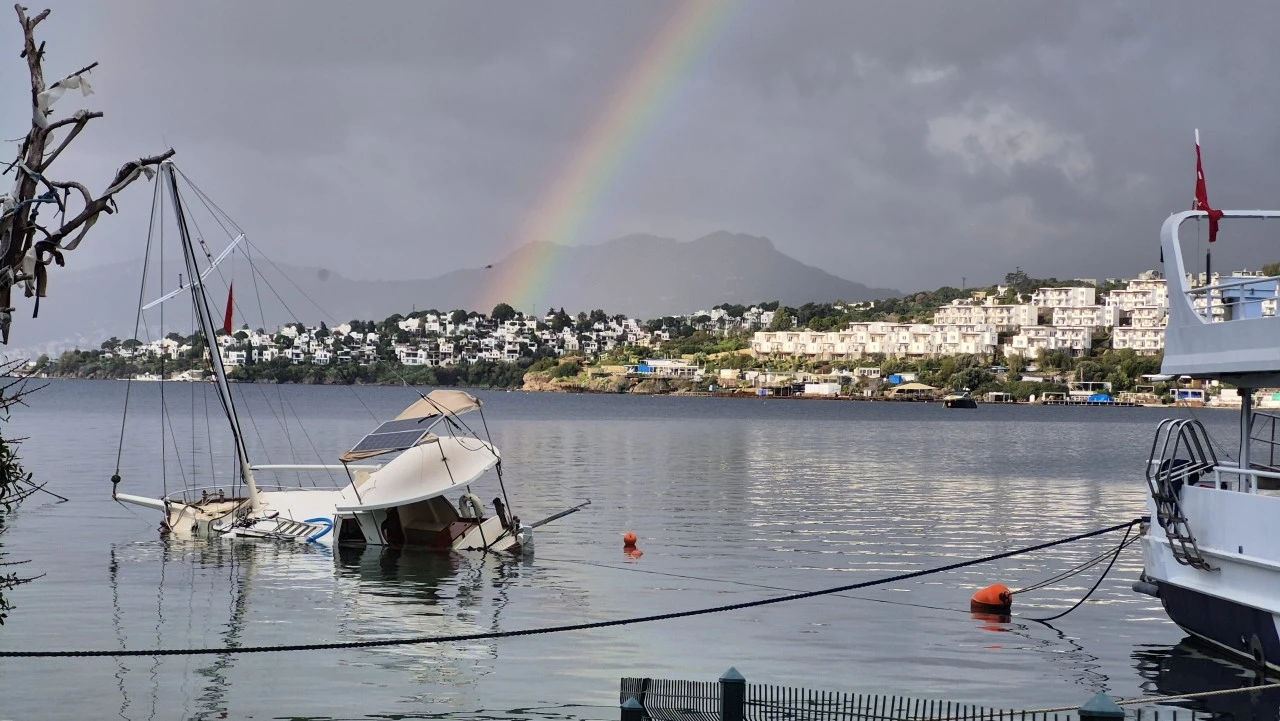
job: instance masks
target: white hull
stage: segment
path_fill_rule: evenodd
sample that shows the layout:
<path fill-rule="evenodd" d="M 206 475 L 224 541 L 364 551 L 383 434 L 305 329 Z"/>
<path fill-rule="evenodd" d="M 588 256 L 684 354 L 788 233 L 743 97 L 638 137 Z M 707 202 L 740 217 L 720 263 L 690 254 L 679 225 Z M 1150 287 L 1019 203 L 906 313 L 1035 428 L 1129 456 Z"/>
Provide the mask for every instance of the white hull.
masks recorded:
<path fill-rule="evenodd" d="M 1188 633 L 1213 646 L 1238 657 L 1280 669 L 1280 545 L 1274 542 L 1272 529 L 1280 525 L 1280 497 L 1255 492 L 1249 493 L 1215 486 L 1211 476 L 1201 484 L 1182 487 L 1178 503 L 1201 556 L 1211 566 L 1211 571 L 1178 562 L 1165 531 L 1157 521 L 1159 511 L 1150 496 L 1147 502 L 1152 521 L 1142 541 L 1144 560 L 1144 579 L 1156 585 L 1156 593 L 1170 618 Z"/>
<path fill-rule="evenodd" d="M 374 471 L 354 470 L 353 481 L 341 490 L 299 487 L 257 491 L 257 508 L 252 507 L 247 491 L 237 497 L 212 491 L 178 493 L 164 500 L 115 493 L 116 500 L 161 510 L 165 529 L 179 538 L 235 537 L 292 540 L 330 546 L 341 542 L 463 550 L 516 551 L 532 542 L 532 530 L 518 525 L 518 520 L 488 511 L 481 500 L 467 491 L 472 483 L 497 464 L 498 451 L 483 441 L 446 436 L 405 451 L 383 466 L 361 466 Z M 307 467 L 261 466 L 257 470 L 295 470 Z M 456 494 L 457 504 L 449 499 Z"/>
<path fill-rule="evenodd" d="M 330 546 L 343 542 L 396 547 L 413 547 L 460 550 L 518 551 L 532 542 L 529 528 L 509 529 L 497 515 L 478 520 L 460 518 L 447 522 L 429 522 L 419 519 L 395 527 L 390 509 L 336 511 L 343 492 L 301 489 L 261 492 L 266 509 L 255 512 L 250 510 L 247 498 L 222 500 L 216 499 L 188 504 L 174 501 L 164 504 L 164 525 L 168 533 L 179 539 L 243 538 L 295 541 Z M 425 504 L 434 509 L 453 506 L 444 497 L 394 510 L 395 515 L 411 515 Z"/>

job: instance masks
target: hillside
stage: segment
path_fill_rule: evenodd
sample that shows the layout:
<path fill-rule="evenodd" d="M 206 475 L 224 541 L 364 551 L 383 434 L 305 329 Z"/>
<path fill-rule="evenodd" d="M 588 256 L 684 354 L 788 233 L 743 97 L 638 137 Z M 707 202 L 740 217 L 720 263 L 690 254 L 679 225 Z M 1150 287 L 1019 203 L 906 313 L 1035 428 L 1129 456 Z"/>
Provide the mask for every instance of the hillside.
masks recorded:
<path fill-rule="evenodd" d="M 356 280 L 324 268 L 262 264 L 256 277 L 243 260 L 228 260 L 210 282 L 211 294 L 220 306 L 227 282 L 234 280 L 238 309 L 252 310 L 247 318 L 237 313 L 235 325 L 275 327 L 284 322 L 340 322 L 352 319 L 381 319 L 393 314 L 425 309 L 490 311 L 498 302 L 508 302 L 527 312 L 563 307 L 571 313 L 598 308 L 640 319 L 689 313 L 719 304 L 776 300 L 795 307 L 809 302 L 858 301 L 901 295 L 897 290 L 867 287 L 802 263 L 778 251 L 768 239 L 720 231 L 690 242 L 637 234 L 596 245 L 565 247 L 542 243 L 529 243 L 487 268 L 457 270 L 429 279 L 396 281 Z M 132 336 L 141 269 L 138 262 L 52 272 L 49 297 L 42 301 L 40 319 L 30 321 L 30 301 L 18 296 L 16 314 L 29 317 L 16 324 L 10 354 L 30 354 L 73 347 L 91 348 L 110 336 L 124 338 Z M 537 299 L 506 297 L 498 278 L 532 278 L 542 293 Z M 166 327 L 172 327 L 175 316 L 186 320 L 190 306 L 177 300 L 166 303 Z M 162 273 L 151 270 L 152 282 L 163 277 L 167 288 L 175 287 L 182 268 L 172 263 Z M 163 294 L 156 286 L 144 294 L 150 299 Z M 147 322 L 159 322 L 153 310 Z"/>

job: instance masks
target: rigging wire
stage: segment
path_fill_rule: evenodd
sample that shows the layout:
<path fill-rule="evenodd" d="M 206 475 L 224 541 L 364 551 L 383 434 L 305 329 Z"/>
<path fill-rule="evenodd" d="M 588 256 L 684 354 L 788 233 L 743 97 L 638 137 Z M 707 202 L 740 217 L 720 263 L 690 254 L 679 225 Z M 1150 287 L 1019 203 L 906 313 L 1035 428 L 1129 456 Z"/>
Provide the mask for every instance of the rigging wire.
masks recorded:
<path fill-rule="evenodd" d="M 255 246 L 248 239 L 242 228 L 195 183 L 179 169 L 175 166 L 171 166 L 176 173 L 181 176 L 210 215 L 223 231 L 230 237 L 234 229 L 237 236 L 243 236 L 244 250 L 249 265 L 261 316 L 265 327 L 265 316 L 262 311 L 261 295 L 258 280 L 262 281 L 281 304 L 285 311 L 299 323 L 298 316 L 253 261 L 251 253 Z M 498 462 L 496 466 L 499 483 L 507 508 L 511 507 L 503 478 L 500 458 L 492 445 L 492 440 L 487 427 L 487 422 L 481 413 L 489 443 L 480 442 L 477 447 L 471 448 L 453 430 L 463 428 L 479 441 L 478 434 L 455 414 L 449 411 L 414 387 L 398 369 L 391 367 L 391 371 L 401 382 L 404 386 L 410 388 L 440 412 L 445 421 L 450 435 L 464 450 L 473 451 L 487 450 Z M 290 277 L 268 256 L 259 249 L 257 254 L 263 259 L 323 315 L 336 324 L 338 320 L 325 309 Z M 322 465 L 327 465 L 291 403 L 285 398 L 282 389 L 277 388 L 282 403 L 281 412 L 285 404 L 299 421 L 299 425 L 310 446 Z M 379 418 L 351 386 L 352 393 L 374 420 Z M 325 468 L 335 486 L 337 482 L 330 469 Z M 199 234 L 198 222 L 192 219 L 193 224 Z M 226 282 L 219 268 L 218 275 Z M 291 449 L 297 454 L 290 439 Z M 287 422 L 284 429 L 288 437 Z M 268 406 L 274 413 L 274 409 L 268 402 Z"/>
<path fill-rule="evenodd" d="M 325 466 L 325 471 L 329 476 L 332 483 L 336 486 L 338 485 L 337 480 L 328 464 L 324 463 L 324 457 L 320 452 L 304 426 L 299 421 L 299 425 L 308 443 L 322 466 Z M 296 410 L 283 394 L 282 397 L 288 405 L 291 412 L 298 418 Z"/>
<path fill-rule="evenodd" d="M 165 452 L 164 433 L 167 410 L 165 400 L 164 368 L 165 350 L 163 342 L 165 329 L 164 320 L 164 305 L 161 304 L 159 312 L 159 328 L 157 333 L 160 337 L 159 370 L 160 380 L 159 386 L 161 425 L 161 433 L 160 442 L 162 461 L 162 487 L 165 499 L 169 494 L 167 487 L 167 456 Z M 163 191 L 161 197 L 159 233 L 159 267 L 157 273 L 159 280 L 159 287 L 163 292 L 164 256 L 164 220 Z"/>
<path fill-rule="evenodd" d="M 263 307 L 256 279 L 260 277 L 295 322 L 301 322 L 299 317 L 289 306 L 253 262 L 250 251 L 253 247 L 243 229 L 215 202 L 205 194 L 199 186 L 175 166 L 176 170 L 193 190 L 195 194 L 226 234 L 231 235 L 227 227 L 228 223 L 237 235 L 244 235 L 245 253 L 254 281 L 260 312 Z M 283 278 L 297 289 L 301 295 L 313 305 L 335 325 L 339 322 L 333 315 L 324 309 L 275 264 L 269 256 L 259 250 L 259 255 L 269 263 Z M 378 418 L 352 387 L 351 392 L 376 422 Z M 264 330 L 266 325 L 264 316 Z"/>
<path fill-rule="evenodd" d="M 195 260 L 189 242 L 189 232 L 186 225 L 181 196 L 177 188 L 176 177 L 170 175 L 171 189 L 174 196 L 175 213 L 180 234 L 183 238 L 183 254 L 186 265 L 193 278 L 198 277 Z M 193 282 L 191 296 L 198 315 L 211 325 L 212 317 L 204 287 Z M 234 406 L 234 400 L 229 392 L 224 396 L 220 391 L 219 400 L 232 427 L 238 429 L 238 422 Z M 234 440 L 238 457 L 242 460 L 247 459 L 247 450 L 243 445 L 242 434 L 236 432 Z M 220 353 L 219 349 L 211 346 L 208 348 L 211 360 L 214 353 Z M 234 477 L 244 481 L 242 469 Z M 175 169 L 170 165 L 170 169 Z"/>
<path fill-rule="evenodd" d="M 139 328 L 141 326 L 143 313 L 142 308 L 144 302 L 148 269 L 154 236 L 153 235 L 156 218 L 157 198 L 161 198 L 160 183 L 154 185 L 152 210 L 149 221 L 146 246 L 140 284 L 138 307 L 135 318 L 135 325 L 132 338 L 137 340 Z M 132 380 L 132 374 L 126 382 L 126 388 L 124 406 L 122 413 L 120 437 L 117 452 L 115 471 L 115 476 L 119 478 L 131 390 Z"/>

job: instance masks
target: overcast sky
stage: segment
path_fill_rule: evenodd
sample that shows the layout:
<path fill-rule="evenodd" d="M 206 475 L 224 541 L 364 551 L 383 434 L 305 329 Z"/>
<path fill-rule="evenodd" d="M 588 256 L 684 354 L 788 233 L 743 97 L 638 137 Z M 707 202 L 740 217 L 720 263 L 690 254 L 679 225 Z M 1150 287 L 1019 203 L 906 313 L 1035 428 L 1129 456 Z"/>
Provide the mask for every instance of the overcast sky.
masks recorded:
<path fill-rule="evenodd" d="M 576 242 L 593 243 L 636 232 L 688 240 L 720 229 L 770 237 L 782 252 L 855 281 L 907 289 L 995 282 L 1016 265 L 1036 276 L 1093 277 L 1130 275 L 1156 265 L 1158 225 L 1169 212 L 1190 207 L 1194 181 L 1193 128 L 1201 128 L 1210 197 L 1216 207 L 1274 207 L 1280 182 L 1279 63 L 1280 3 L 979 1 L 771 2 L 752 0 L 715 12 L 713 26 L 635 131 L 634 151 L 603 169 Z M 53 15 L 39 28 L 51 80 L 96 59 L 93 97 L 63 99 L 60 112 L 88 106 L 105 111 L 51 172 L 102 186 L 122 161 L 174 146 L 179 164 L 279 261 L 327 267 L 356 278 L 427 278 L 456 268 L 488 265 L 510 252 L 627 80 L 680 12 L 673 2 L 183 2 L 52 2 Z M 120 197 L 123 215 L 104 219 L 70 262 L 85 265 L 140 256 L 150 191 L 139 184 Z M 0 16 L 1 88 L 0 138 L 23 134 L 29 119 L 16 18 L 8 10 Z M 1259 264 L 1280 237 L 1235 243 L 1227 224 L 1215 266 Z"/>

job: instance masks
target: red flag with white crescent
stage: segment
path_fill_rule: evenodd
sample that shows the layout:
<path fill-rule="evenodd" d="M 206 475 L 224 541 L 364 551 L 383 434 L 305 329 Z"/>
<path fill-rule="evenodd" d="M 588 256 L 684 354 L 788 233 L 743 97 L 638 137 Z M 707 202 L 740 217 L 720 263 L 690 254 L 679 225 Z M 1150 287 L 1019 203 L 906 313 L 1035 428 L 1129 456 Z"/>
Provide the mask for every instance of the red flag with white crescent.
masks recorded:
<path fill-rule="evenodd" d="M 232 283 L 229 287 L 227 303 L 226 304 L 224 322 L 224 331 L 227 335 L 231 335 L 232 329 L 233 301 L 233 288 L 234 284 Z"/>
<path fill-rule="evenodd" d="M 1195 189 L 1195 199 L 1192 210 L 1202 210 L 1207 212 L 1209 220 L 1209 242 L 1213 243 L 1216 239 L 1220 220 L 1223 215 L 1223 211 L 1211 208 L 1208 201 L 1205 177 L 1203 172 L 1198 132 L 1196 132 L 1196 159 L 1197 179 Z"/>

